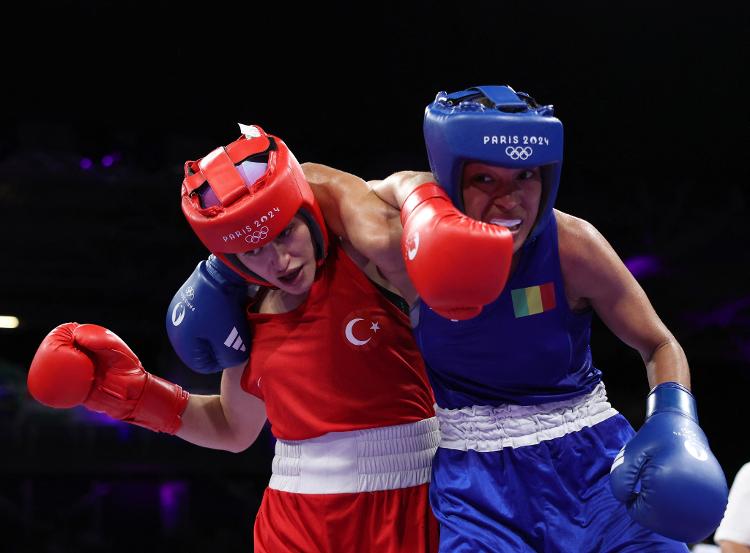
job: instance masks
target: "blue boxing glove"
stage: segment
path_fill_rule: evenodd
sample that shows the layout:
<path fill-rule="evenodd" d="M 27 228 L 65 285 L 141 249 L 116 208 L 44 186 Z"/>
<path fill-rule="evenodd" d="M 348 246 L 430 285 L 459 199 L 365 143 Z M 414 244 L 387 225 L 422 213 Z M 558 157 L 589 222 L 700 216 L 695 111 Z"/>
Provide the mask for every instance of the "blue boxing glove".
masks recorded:
<path fill-rule="evenodd" d="M 183 362 L 197 373 L 212 373 L 246 362 L 249 358 L 250 334 L 245 312 L 249 300 L 250 284 L 212 255 L 205 261 L 201 261 L 175 295 L 169 306 L 166 318 L 167 333 L 175 351 Z"/>
<path fill-rule="evenodd" d="M 616 498 L 626 504 L 631 517 L 643 526 L 665 536 L 682 542 L 693 543 L 701 541 L 714 531 L 723 517 L 727 502 L 728 492 L 726 480 L 721 467 L 709 448 L 706 437 L 697 422 L 697 412 L 694 397 L 686 388 L 674 381 L 656 385 L 647 398 L 647 418 L 639 432 L 625 445 L 613 462 L 610 477 L 611 488 Z"/>

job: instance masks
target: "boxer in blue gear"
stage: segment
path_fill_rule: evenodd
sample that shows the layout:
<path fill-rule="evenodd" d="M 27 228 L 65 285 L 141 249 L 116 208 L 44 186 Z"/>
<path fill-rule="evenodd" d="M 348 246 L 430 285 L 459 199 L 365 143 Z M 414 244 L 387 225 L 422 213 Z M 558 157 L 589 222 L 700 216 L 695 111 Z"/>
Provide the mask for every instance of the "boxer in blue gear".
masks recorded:
<path fill-rule="evenodd" d="M 405 171 L 370 183 L 370 191 L 398 210 L 418 187 L 436 179 L 457 208 L 473 219 L 509 228 L 514 240 L 510 276 L 500 296 L 473 318 L 461 321 L 444 318 L 417 297 L 420 285 L 409 272 L 414 289 L 403 283 L 405 271 L 381 259 L 393 254 L 394 218 L 378 212 L 367 195 L 348 192 L 350 199 L 334 206 L 323 198 L 322 209 L 341 218 L 340 232 L 364 250 L 380 247 L 387 253 L 371 254 L 380 267 L 392 267 L 388 278 L 412 305 L 414 332 L 428 366 L 443 437 L 433 465 L 431 496 L 433 509 L 441 524 L 441 552 L 688 551 L 684 542 L 698 542 L 711 533 L 722 519 L 727 497 L 726 480 L 697 422 L 696 404 L 689 390 L 689 369 L 683 350 L 654 311 L 646 295 L 605 239 L 587 222 L 554 209 L 562 160 L 562 125 L 549 106 L 538 106 L 532 98 L 502 85 L 438 95 L 425 114 L 425 138 L 433 175 Z M 652 390 L 647 401 L 647 419 L 638 434 L 608 402 L 600 372 L 592 362 L 589 325 L 595 312 L 619 338 L 642 354 Z M 416 253 L 415 236 L 404 236 L 407 266 Z M 378 216 L 388 240 L 376 233 Z"/>
<path fill-rule="evenodd" d="M 428 365 L 439 408 L 443 443 L 435 459 L 431 500 L 441 524 L 441 551 L 686 551 L 685 545 L 672 540 L 699 541 L 712 532 L 720 520 L 726 503 L 726 481 L 697 423 L 694 401 L 688 390 L 689 374 L 682 350 L 657 317 L 635 280 L 625 274 L 619 259 L 601 270 L 595 254 L 598 240 L 580 247 L 595 230 L 585 223 L 553 210 L 562 162 L 562 127 L 549 106 L 537 106 L 531 98 L 506 87 L 481 87 L 439 97 L 425 112 L 425 137 L 434 176 L 460 209 L 482 221 L 517 227 L 518 239 L 510 276 L 502 295 L 469 321 L 448 321 L 421 304 L 415 335 Z M 601 309 L 605 323 L 639 350 L 650 367 L 652 390 L 648 419 L 639 434 L 609 405 L 599 371 L 592 362 L 589 340 L 592 314 Z M 609 299 L 570 293 L 577 288 L 571 281 L 580 274 L 577 263 L 593 265 L 615 284 Z M 525 220 L 524 202 L 537 177 L 541 184 L 538 214 L 534 221 Z M 530 171 L 515 189 L 502 190 L 505 178 L 512 179 L 515 171 Z M 617 313 L 639 307 L 637 315 Z M 644 329 L 631 328 L 642 317 Z M 534 224 L 524 240 L 524 225 Z M 667 352 L 660 361 L 655 358 L 659 350 Z"/>

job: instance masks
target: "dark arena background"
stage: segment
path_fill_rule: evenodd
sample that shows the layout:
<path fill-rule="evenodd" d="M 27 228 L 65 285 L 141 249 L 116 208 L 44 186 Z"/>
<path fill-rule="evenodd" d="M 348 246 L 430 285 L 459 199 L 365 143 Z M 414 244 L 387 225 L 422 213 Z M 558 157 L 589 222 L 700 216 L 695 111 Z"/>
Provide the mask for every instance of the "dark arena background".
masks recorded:
<path fill-rule="evenodd" d="M 4 24 L 0 156 L 0 328 L 0 552 L 47 553 L 252 551 L 252 523 L 270 474 L 273 442 L 267 428 L 251 448 L 240 454 L 209 450 L 78 409 L 52 410 L 32 401 L 26 389 L 26 373 L 39 341 L 57 324 L 70 321 L 98 323 L 116 331 L 139 356 L 146 369 L 198 393 L 217 393 L 219 377 L 194 374 L 179 361 L 168 342 L 163 321 L 172 296 L 206 252 L 183 218 L 178 202 L 183 164 L 239 137 L 238 122 L 255 123 L 284 139 L 300 161 L 318 161 L 374 180 L 401 169 L 428 169 L 421 131 L 423 109 L 438 93 L 480 84 L 508 84 L 555 108 L 566 129 L 566 155 L 557 207 L 594 223 L 623 258 L 688 354 L 701 423 L 730 483 L 741 465 L 750 460 L 747 407 L 750 382 L 750 286 L 748 152 L 748 7 L 711 2 L 687 9 L 685 3 L 578 3 L 497 2 L 437 4 L 430 2 L 292 5 L 273 3 L 183 5 L 170 3 L 62 2 L 29 5 Z M 596 321 L 593 331 L 593 360 L 603 372 L 611 402 L 638 428 L 643 421 L 648 386 L 641 358 Z"/>

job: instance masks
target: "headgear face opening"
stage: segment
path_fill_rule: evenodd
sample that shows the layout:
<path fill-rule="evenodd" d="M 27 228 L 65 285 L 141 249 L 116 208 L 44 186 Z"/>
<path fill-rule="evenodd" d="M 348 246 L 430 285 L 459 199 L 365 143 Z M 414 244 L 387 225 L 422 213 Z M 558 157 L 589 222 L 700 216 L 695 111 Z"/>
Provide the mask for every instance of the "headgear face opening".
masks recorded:
<path fill-rule="evenodd" d="M 527 242 L 534 240 L 549 222 L 558 190 L 563 156 L 563 124 L 553 116 L 553 106 L 540 106 L 526 93 L 517 93 L 508 86 L 479 86 L 448 94 L 441 91 L 425 110 L 424 135 L 431 170 L 438 183 L 450 197 L 458 209 L 465 211 L 462 190 L 462 172 L 466 162 L 475 161 L 512 169 L 526 169 L 540 167 L 543 185 L 543 192 L 537 220 Z"/>
<path fill-rule="evenodd" d="M 193 230 L 205 246 L 224 263 L 250 282 L 266 286 L 271 285 L 245 267 L 238 258 L 237 254 L 261 247 L 275 239 L 286 227 L 297 213 L 304 219 L 310 229 L 318 265 L 322 264 L 327 252 L 327 234 L 324 219 L 310 187 L 297 160 L 282 140 L 266 133 L 258 126 L 242 126 L 244 135 L 225 147 L 219 147 L 203 158 L 185 163 L 185 175 L 182 185 L 182 210 Z"/>

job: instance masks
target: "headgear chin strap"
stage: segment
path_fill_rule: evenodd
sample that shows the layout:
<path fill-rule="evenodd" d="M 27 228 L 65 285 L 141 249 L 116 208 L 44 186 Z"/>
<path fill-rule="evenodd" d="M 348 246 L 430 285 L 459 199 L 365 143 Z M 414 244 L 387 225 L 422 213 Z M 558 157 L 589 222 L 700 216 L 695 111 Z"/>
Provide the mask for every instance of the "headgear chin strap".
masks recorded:
<path fill-rule="evenodd" d="M 185 163 L 185 175 L 182 185 L 182 210 L 197 236 L 212 253 L 248 281 L 266 286 L 270 284 L 246 268 L 236 256 L 241 253 L 264 246 L 282 232 L 296 214 L 301 215 L 311 230 L 317 262 L 321 265 L 327 252 L 327 234 L 324 219 L 310 187 L 297 160 L 282 140 L 266 133 L 258 126 L 241 126 L 244 135 L 225 147 L 219 147 L 203 158 Z"/>
<path fill-rule="evenodd" d="M 543 185 L 543 193 L 538 217 L 529 239 L 534 240 L 549 222 L 558 190 L 563 156 L 563 124 L 553 116 L 553 106 L 539 106 L 528 94 L 516 92 L 508 86 L 479 86 L 449 94 L 441 91 L 425 110 L 424 127 L 425 142 L 432 172 L 440 186 L 445 189 L 458 209 L 464 211 L 462 188 L 462 173 L 465 162 L 474 161 L 509 168 L 529 168 L 540 167 Z"/>

